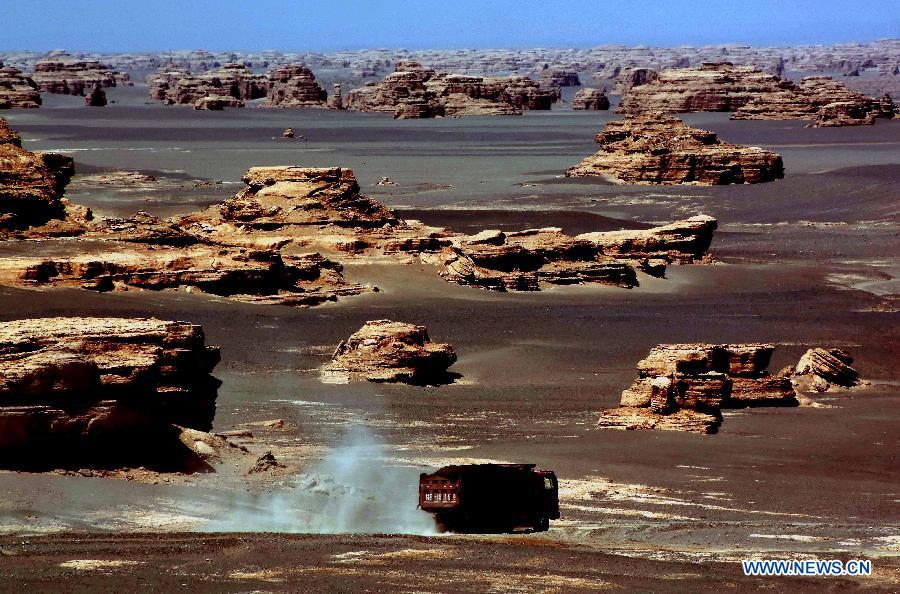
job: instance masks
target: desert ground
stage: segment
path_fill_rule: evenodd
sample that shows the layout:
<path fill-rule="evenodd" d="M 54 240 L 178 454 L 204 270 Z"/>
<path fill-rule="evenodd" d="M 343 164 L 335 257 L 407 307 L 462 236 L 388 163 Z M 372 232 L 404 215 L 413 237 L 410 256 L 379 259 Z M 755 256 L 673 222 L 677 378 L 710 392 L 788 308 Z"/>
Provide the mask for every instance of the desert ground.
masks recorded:
<path fill-rule="evenodd" d="M 103 216 L 127 216 L 138 210 L 169 217 L 220 202 L 242 187 L 239 177 L 252 165 L 349 166 L 366 193 L 408 218 L 465 232 L 559 226 L 571 233 L 651 226 L 698 214 L 714 215 L 720 222 L 710 250 L 714 264 L 669 267 L 664 280 L 641 274 L 633 289 L 594 285 L 559 286 L 532 293 L 493 293 L 444 282 L 425 264 L 348 263 L 347 280 L 375 285 L 381 290 L 310 308 L 244 304 L 216 296 L 175 292 L 0 288 L 0 319 L 60 316 L 150 316 L 202 324 L 208 342 L 223 349 L 214 431 L 252 430 L 241 442 L 253 451 L 271 450 L 284 468 L 250 477 L 225 465 L 215 473 L 186 475 L 131 468 L 101 478 L 88 468 L 43 473 L 0 471 L 0 589 L 46 591 L 130 590 L 265 591 L 297 590 L 488 591 L 589 591 L 604 589 L 703 591 L 764 587 L 803 591 L 855 588 L 894 592 L 900 585 L 900 464 L 898 343 L 900 122 L 842 128 L 807 128 L 799 121 L 731 121 L 721 113 L 684 114 L 684 120 L 734 142 L 775 150 L 784 158 L 785 179 L 757 185 L 698 187 L 623 186 L 561 177 L 565 169 L 594 151 L 593 136 L 616 114 L 557 109 L 510 118 L 396 121 L 382 115 L 338 111 L 234 109 L 216 113 L 146 104 L 146 86 L 106 89 L 114 103 L 101 110 L 84 109 L 82 98 L 48 95 L 42 109 L 4 113 L 29 150 L 63 151 L 76 159 L 76 176 L 65 196 Z M 807 348 L 825 346 L 848 350 L 867 386 L 813 395 L 820 406 L 729 410 L 717 435 L 597 429 L 597 412 L 617 405 L 621 393 L 636 376 L 635 365 L 656 343 L 776 343 L 773 370 L 795 363 Z M 418 474 L 452 462 L 534 462 L 560 478 L 560 517 L 546 533 L 502 535 L 436 535 L 427 515 L 415 509 Z M 426 387 L 367 383 L 323 384 L 319 373 L 337 344 L 369 320 L 384 318 L 424 324 L 434 340 L 452 344 L 458 356 L 453 384 Z M 739 560 L 761 558 L 871 558 L 876 570 L 868 578 L 744 578 Z M 107 170 L 134 170 L 157 177 L 153 188 L 99 188 L 79 179 Z M 92 246 L 59 239 L 38 243 L 0 242 L 0 255 L 63 255 Z M 305 139 L 286 141 L 279 136 L 289 126 Z M 399 185 L 377 186 L 383 176 Z M 257 423 L 283 419 L 275 428 Z"/>

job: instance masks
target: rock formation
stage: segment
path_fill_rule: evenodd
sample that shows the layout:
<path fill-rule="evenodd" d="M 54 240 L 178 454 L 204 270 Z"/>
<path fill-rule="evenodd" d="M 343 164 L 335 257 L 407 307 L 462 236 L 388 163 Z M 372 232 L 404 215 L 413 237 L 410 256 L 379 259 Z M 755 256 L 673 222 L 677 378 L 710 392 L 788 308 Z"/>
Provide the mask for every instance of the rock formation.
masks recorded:
<path fill-rule="evenodd" d="M 829 127 L 851 125 L 872 125 L 876 118 L 894 118 L 894 107 L 890 95 L 877 100 L 849 90 L 845 85 L 826 76 L 805 77 L 799 84 L 785 82 L 778 91 L 756 97 L 733 112 L 730 118 L 741 120 L 788 120 L 795 119 L 810 120 L 818 127 Z"/>
<path fill-rule="evenodd" d="M 801 358 L 796 366 L 795 374 L 800 379 L 803 386 L 819 392 L 827 391 L 832 385 L 848 388 L 860 385 L 859 373 L 851 366 L 853 359 L 848 353 L 839 349 L 814 348 L 807 351 Z"/>
<path fill-rule="evenodd" d="M 566 177 L 600 176 L 620 183 L 673 185 L 680 184 L 715 185 L 768 182 L 783 177 L 783 164 L 780 156 L 760 148 L 728 144 L 718 139 L 715 133 L 690 127 L 677 118 L 657 113 L 645 113 L 609 123 L 595 139 L 600 145 L 600 151 L 567 170 Z"/>
<path fill-rule="evenodd" d="M 599 232 L 591 232 L 578 235 L 575 239 L 589 242 L 608 256 L 638 260 L 660 260 L 664 263 L 688 264 L 707 261 L 709 257 L 707 253 L 717 226 L 717 219 L 706 215 L 699 215 L 684 220 L 646 229 Z"/>
<path fill-rule="evenodd" d="M 556 96 L 555 92 L 541 88 L 540 84 L 522 76 L 491 78 L 438 73 L 415 62 L 398 62 L 394 72 L 381 81 L 350 91 L 345 102 L 348 108 L 364 111 L 393 113 L 396 118 L 459 117 L 473 115 L 517 115 L 526 109 L 549 109 Z"/>
<path fill-rule="evenodd" d="M 559 68 L 547 68 L 542 71 L 539 77 L 539 81 L 543 86 L 550 87 L 568 87 L 581 85 L 578 74 L 575 70 Z"/>
<path fill-rule="evenodd" d="M 652 229 L 588 233 L 573 237 L 566 235 L 558 228 L 547 228 L 505 233 L 499 230 L 485 231 L 475 235 L 451 237 L 453 245 L 437 252 L 423 253 L 421 257 L 424 262 L 438 265 L 441 278 L 458 284 L 499 291 L 540 291 L 540 283 L 561 284 L 600 283 L 626 287 L 638 286 L 637 270 L 656 276 L 663 276 L 668 263 L 687 264 L 704 260 L 717 224 L 713 217 L 700 216 Z"/>
<path fill-rule="evenodd" d="M 0 118 L 0 238 L 10 232 L 32 226 L 44 225 L 51 221 L 82 220 L 91 218 L 89 210 L 70 207 L 62 197 L 65 188 L 74 172 L 74 161 L 69 157 L 53 153 L 33 153 L 22 148 L 20 135 L 9 129 L 5 119 Z"/>
<path fill-rule="evenodd" d="M 448 382 L 447 368 L 456 361 L 456 354 L 449 344 L 432 343 L 424 326 L 385 320 L 368 321 L 363 327 L 338 345 L 329 364 L 323 369 L 323 379 L 328 382 L 346 381 L 352 379 L 359 379 L 377 382 L 400 382 L 420 385 Z"/>
<path fill-rule="evenodd" d="M 44 250 L 39 258 L 10 257 L 0 260 L 0 282 L 26 287 L 75 286 L 98 291 L 138 289 L 179 289 L 209 293 L 248 302 L 308 306 L 374 289 L 343 281 L 340 264 L 319 256 L 317 251 L 340 252 L 342 258 L 410 263 L 420 260 L 437 266 L 439 274 L 450 282 L 496 290 L 538 290 L 542 284 L 603 283 L 627 287 L 638 285 L 637 270 L 663 277 L 667 264 L 704 261 L 717 222 L 710 217 L 698 217 L 651 229 L 567 236 L 558 227 L 514 232 L 487 231 L 470 236 L 401 219 L 380 202 L 360 194 L 359 182 L 348 168 L 253 167 L 241 178 L 248 186 L 221 204 L 196 213 L 164 220 L 142 213 L 126 219 L 72 220 L 73 207 L 57 199 L 54 212 L 41 218 L 22 219 L 22 208 L 7 219 L 7 226 L 18 220 L 19 229 L 7 233 L 17 238 L 44 239 L 63 234 L 78 234 L 85 240 L 108 242 L 109 250 L 93 249 L 89 255 L 71 256 L 67 245 Z M 138 184 L 149 183 L 145 176 L 119 173 L 112 178 Z M 289 246 L 292 253 L 307 252 L 305 256 L 284 256 L 280 250 Z M 62 216 L 72 224 L 67 228 L 59 218 L 42 225 L 50 216 Z M 15 192 L 22 193 L 22 183 L 11 184 Z M 17 137 L 8 131 L 9 143 L 13 147 Z M 95 183 L 108 181 L 103 175 Z"/>
<path fill-rule="evenodd" d="M 32 77 L 42 92 L 82 96 L 90 92 L 96 87 L 114 87 L 118 84 L 130 84 L 128 75 L 113 71 L 103 64 L 95 60 L 80 60 L 64 55 L 44 60 L 35 64 Z"/>
<path fill-rule="evenodd" d="M 597 425 L 604 428 L 677 430 L 704 433 L 715 433 L 721 423 L 720 409 L 751 406 L 794 406 L 798 404 L 790 375 L 772 375 L 765 371 L 775 347 L 767 344 L 664 344 L 653 348 L 645 359 L 636 364 L 640 377 L 627 389 L 623 391 L 619 408 L 602 411 Z"/>
<path fill-rule="evenodd" d="M 333 93 L 331 97 L 327 100 L 327 107 L 340 110 L 345 108 L 343 100 L 342 88 L 341 84 L 335 83 L 333 86 Z"/>
<path fill-rule="evenodd" d="M 144 289 L 151 290 L 179 289 L 217 295 L 248 303 L 299 306 L 313 306 L 345 296 L 356 295 L 371 289 L 361 285 L 346 283 L 341 273 L 343 266 L 316 253 L 288 257 L 273 249 L 224 248 L 199 245 L 170 247 L 156 243 L 172 239 L 164 237 L 156 241 L 151 236 L 145 235 L 128 247 L 122 247 L 105 254 L 62 257 L 17 257 L 0 259 L 0 282 L 28 287 L 53 286 L 70 286 L 102 292 L 114 290 Z"/>
<path fill-rule="evenodd" d="M 193 102 L 193 108 L 196 110 L 221 111 L 227 107 L 232 108 L 240 108 L 245 107 L 245 101 L 231 97 L 215 96 L 205 96 L 197 99 Z"/>
<path fill-rule="evenodd" d="M 25 108 L 39 108 L 42 102 L 37 84 L 30 78 L 17 69 L 10 66 L 5 66 L 0 60 L 0 109 Z"/>
<path fill-rule="evenodd" d="M 93 88 L 93 89 L 85 98 L 85 105 L 91 107 L 103 107 L 107 105 L 107 99 L 105 91 L 98 85 Z"/>
<path fill-rule="evenodd" d="M 635 87 L 641 86 L 649 83 L 657 79 L 659 74 L 656 70 L 645 68 L 630 68 L 618 74 L 615 78 L 613 93 L 620 96 L 625 96 Z"/>
<path fill-rule="evenodd" d="M 243 107 L 243 102 L 265 97 L 271 83 L 265 75 L 256 75 L 242 63 L 228 63 L 221 68 L 197 74 L 192 74 L 185 70 L 173 69 L 158 72 L 148 77 L 147 81 L 150 88 L 149 94 L 152 99 L 161 100 L 167 105 L 184 104 L 196 105 L 198 101 L 210 98 L 223 100 L 222 106 Z"/>
<path fill-rule="evenodd" d="M 604 90 L 589 88 L 583 88 L 576 93 L 572 100 L 571 105 L 572 109 L 577 110 L 608 110 L 610 106 L 610 102 L 606 95 Z"/>
<path fill-rule="evenodd" d="M 221 206 L 220 211 L 223 219 L 241 226 L 264 229 L 279 226 L 334 224 L 339 226 L 362 227 L 376 227 L 397 222 L 396 216 L 381 203 L 359 194 L 360 189 L 352 170 L 339 168 L 304 168 L 288 166 L 250 168 L 241 179 L 249 186 Z"/>
<path fill-rule="evenodd" d="M 97 464 L 166 465 L 178 462 L 178 425 L 208 431 L 213 420 L 218 381 L 209 374 L 220 359 L 218 348 L 206 346 L 202 328 L 192 324 L 151 319 L 83 318 L 45 318 L 0 322 L 0 465 L 9 468 L 46 468 Z"/>
<path fill-rule="evenodd" d="M 849 90 L 845 85 L 826 76 L 806 77 L 798 84 L 750 66 L 735 66 L 727 62 L 718 62 L 690 68 L 664 70 L 651 80 L 623 83 L 622 89 L 625 94 L 617 111 L 627 114 L 637 114 L 649 111 L 668 113 L 708 111 L 732 111 L 732 119 L 764 120 L 799 119 L 813 120 L 816 126 L 834 126 L 872 124 L 877 117 L 893 117 L 893 105 L 891 101 L 882 109 L 882 102 Z"/>
<path fill-rule="evenodd" d="M 305 65 L 289 65 L 267 73 L 270 82 L 266 101 L 263 106 L 292 108 L 303 107 L 326 107 L 327 93 L 317 82 L 312 72 Z"/>
<path fill-rule="evenodd" d="M 781 80 L 777 77 L 763 72 L 752 66 L 736 66 L 728 62 L 717 62 L 690 68 L 664 70 L 655 77 L 641 85 L 633 85 L 624 95 L 617 111 L 626 114 L 636 114 L 647 111 L 669 113 L 711 111 L 733 111 L 754 99 L 776 93 L 791 86 L 790 82 Z"/>

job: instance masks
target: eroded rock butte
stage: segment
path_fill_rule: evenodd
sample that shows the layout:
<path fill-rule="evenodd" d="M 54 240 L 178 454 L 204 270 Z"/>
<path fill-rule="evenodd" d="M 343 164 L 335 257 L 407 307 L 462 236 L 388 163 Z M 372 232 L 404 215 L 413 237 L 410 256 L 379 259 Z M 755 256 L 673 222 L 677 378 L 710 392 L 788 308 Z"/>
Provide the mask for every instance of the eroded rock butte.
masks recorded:
<path fill-rule="evenodd" d="M 784 169 L 781 156 L 761 148 L 735 145 L 721 141 L 714 132 L 692 128 L 677 118 L 659 113 L 644 113 L 608 123 L 604 129 L 595 139 L 600 146 L 599 151 L 566 171 L 566 175 L 572 177 L 600 176 L 620 183 L 674 185 L 686 184 L 705 185 L 717 185 L 766 182 L 784 177 Z"/>
<path fill-rule="evenodd" d="M 323 382 L 342 382 L 357 379 L 379 382 L 400 382 L 414 384 L 445 383 L 451 379 L 446 369 L 458 359 L 450 344 L 433 343 L 429 338 L 427 330 L 424 326 L 386 320 L 367 321 L 363 327 L 338 345 L 329 364 L 323 368 Z"/>

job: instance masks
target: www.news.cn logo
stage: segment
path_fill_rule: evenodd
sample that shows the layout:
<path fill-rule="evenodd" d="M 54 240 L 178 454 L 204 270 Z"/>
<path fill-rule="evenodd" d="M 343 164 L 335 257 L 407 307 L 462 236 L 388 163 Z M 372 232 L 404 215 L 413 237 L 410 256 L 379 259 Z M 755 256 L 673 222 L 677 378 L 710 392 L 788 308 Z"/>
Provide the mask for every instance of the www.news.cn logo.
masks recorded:
<path fill-rule="evenodd" d="M 872 560 L 862 560 L 852 559 L 845 562 L 838 560 L 773 560 L 742 560 L 743 571 L 746 576 L 867 576 L 872 574 Z"/>

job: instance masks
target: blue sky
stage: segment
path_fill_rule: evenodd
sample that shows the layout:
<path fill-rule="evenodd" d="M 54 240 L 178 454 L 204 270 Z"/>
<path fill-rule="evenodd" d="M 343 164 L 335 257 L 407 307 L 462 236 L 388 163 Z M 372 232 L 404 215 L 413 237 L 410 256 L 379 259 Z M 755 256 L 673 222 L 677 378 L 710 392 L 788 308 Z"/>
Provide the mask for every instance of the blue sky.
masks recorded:
<path fill-rule="evenodd" d="M 825 44 L 900 37 L 900 3 L 895 1 L 866 3 L 849 0 L 722 0 L 705 2 L 693 0 L 495 0 L 446 0 L 442 2 L 403 0 L 364 1 L 360 0 L 193 0 L 171 1 L 147 0 L 0 0 L 0 50 L 65 48 L 70 50 L 123 51 L 203 48 L 217 50 L 330 50 L 381 47 L 400 48 L 587 47 L 611 43 L 660 46 L 738 43 L 753 45 Z"/>

